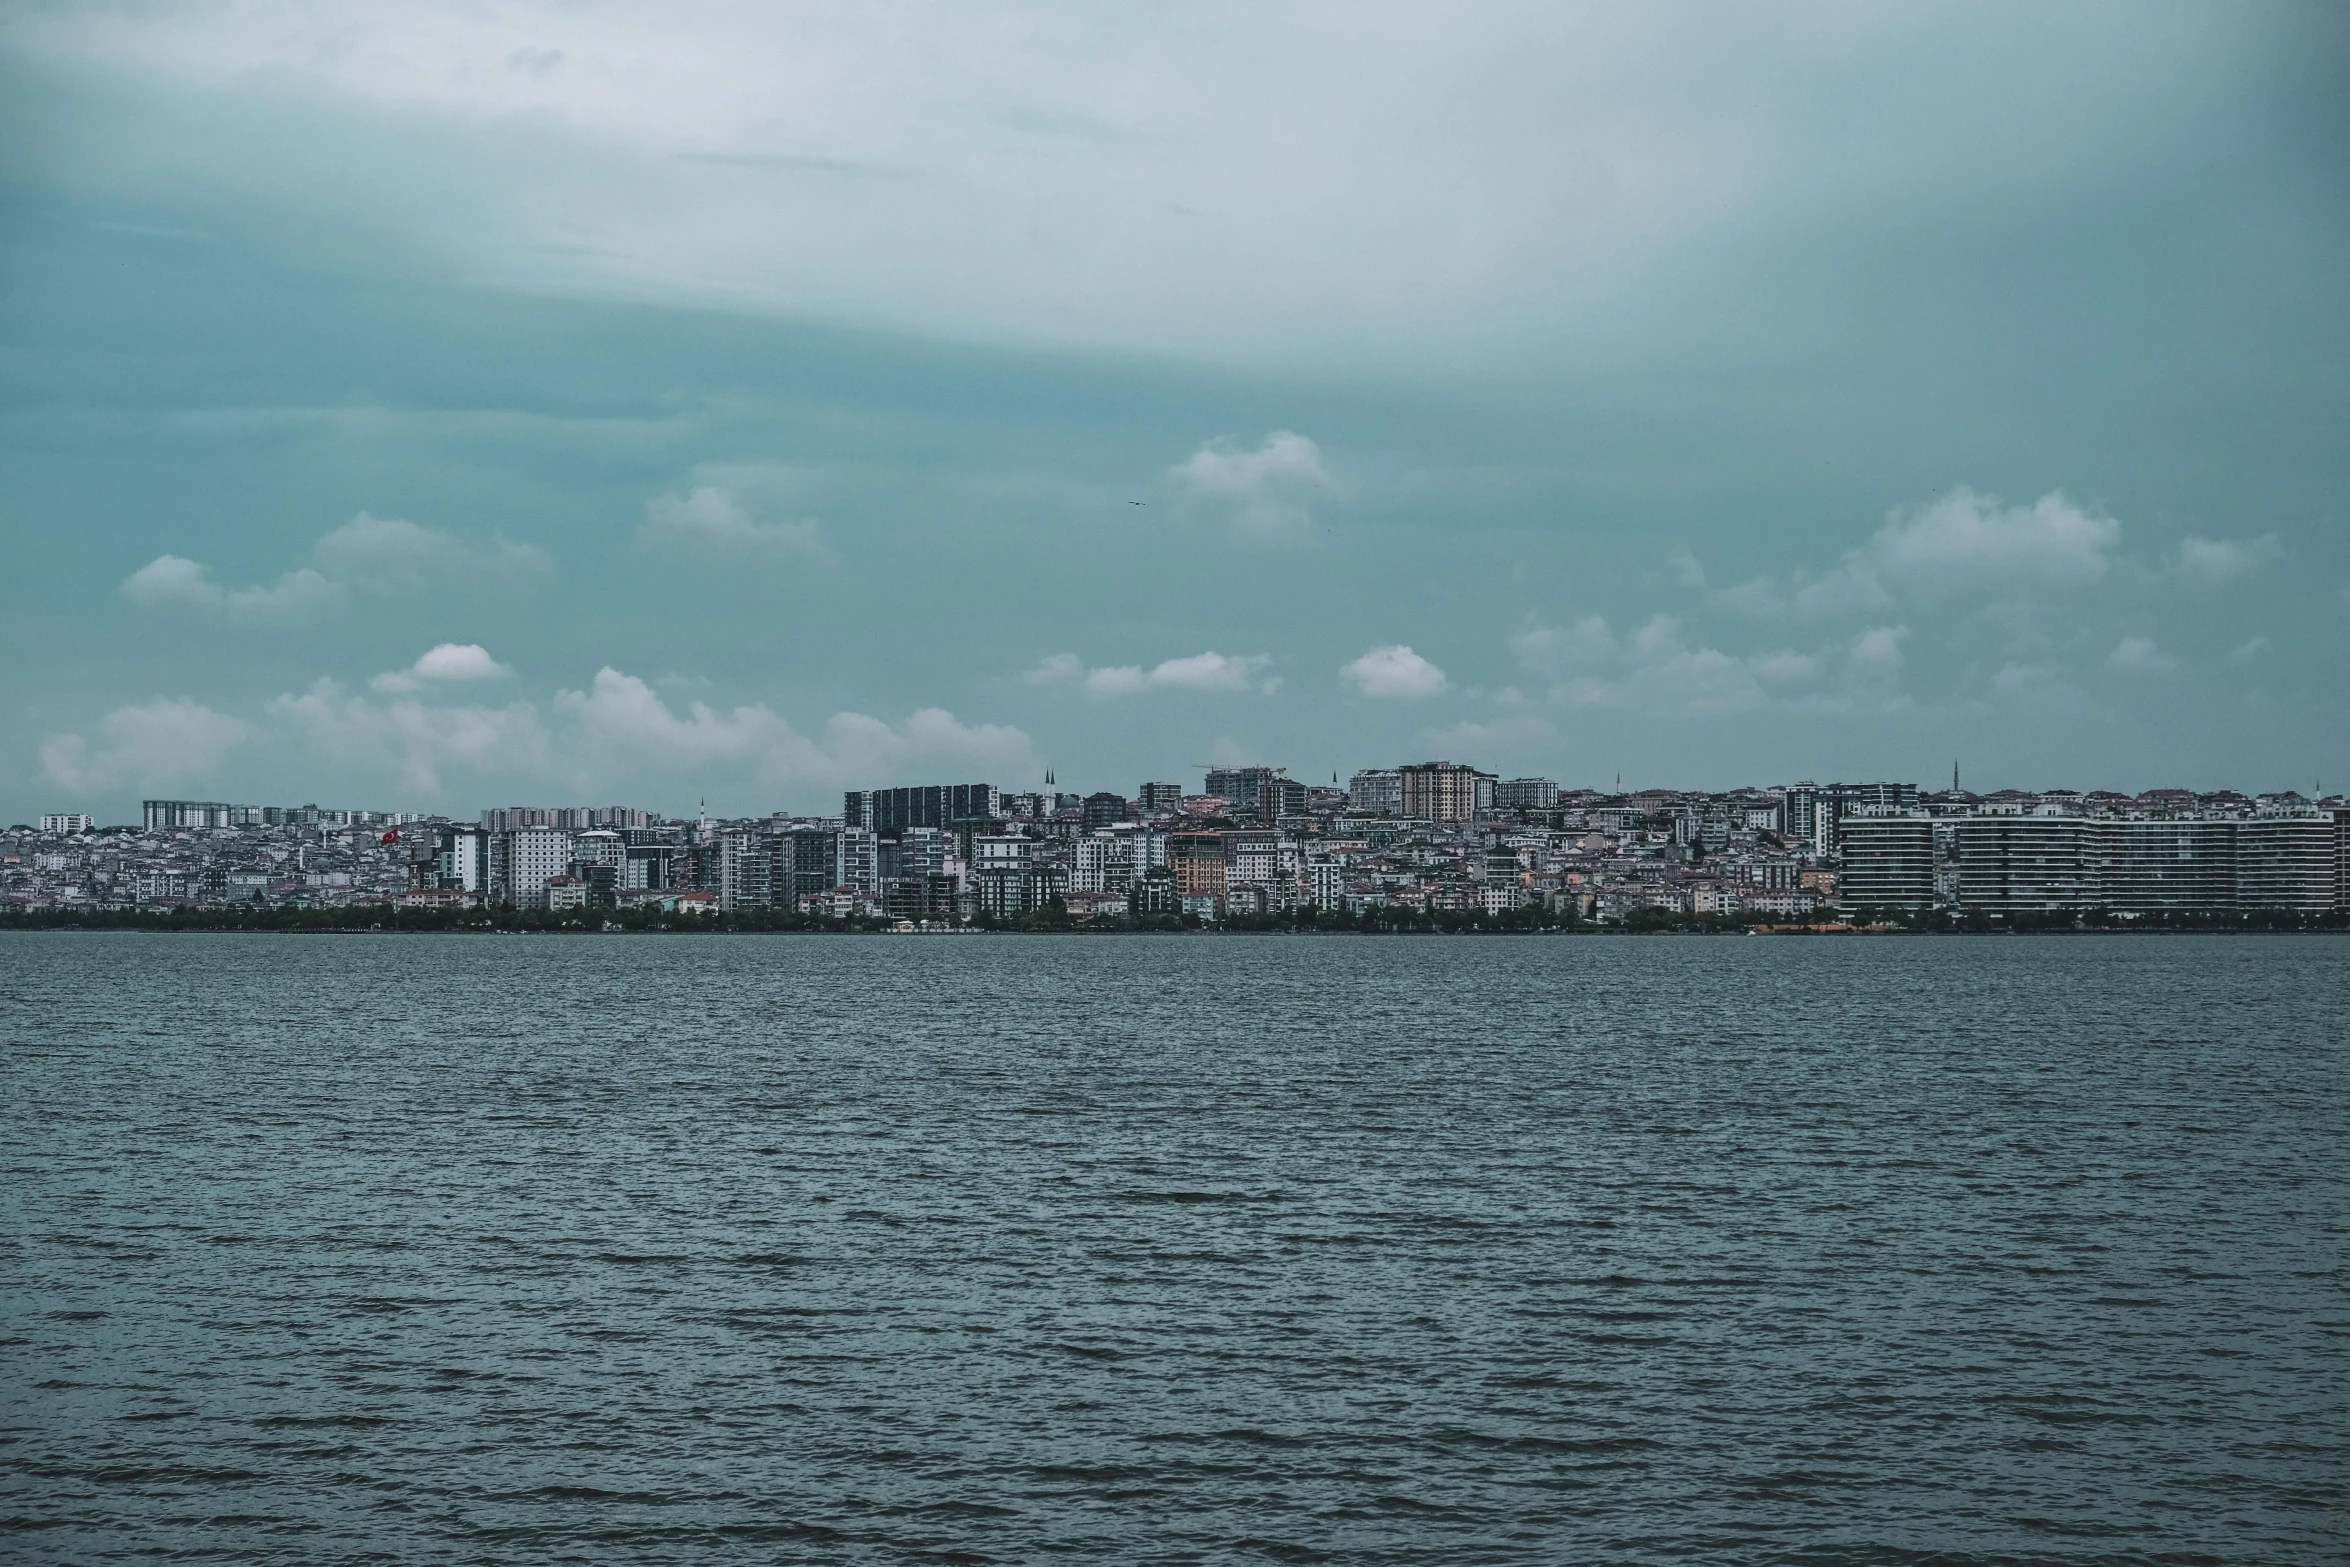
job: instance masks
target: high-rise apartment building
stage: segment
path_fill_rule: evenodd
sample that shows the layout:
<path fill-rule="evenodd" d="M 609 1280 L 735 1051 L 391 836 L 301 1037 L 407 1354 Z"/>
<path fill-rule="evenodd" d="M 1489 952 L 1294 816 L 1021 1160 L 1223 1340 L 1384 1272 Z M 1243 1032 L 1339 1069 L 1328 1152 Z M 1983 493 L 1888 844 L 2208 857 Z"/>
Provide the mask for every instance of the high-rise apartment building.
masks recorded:
<path fill-rule="evenodd" d="M 1223 898 L 1227 885 L 1227 864 L 1223 835 L 1215 832 L 1175 833 L 1168 839 L 1169 855 L 1168 862 L 1179 898 Z"/>
<path fill-rule="evenodd" d="M 1139 806 L 1145 813 L 1174 808 L 1180 804 L 1183 794 L 1182 786 L 1179 782 L 1153 781 L 1141 784 L 1138 797 Z"/>
<path fill-rule="evenodd" d="M 1002 793 L 995 785 L 979 784 L 915 786 L 865 791 L 849 791 L 844 798 L 844 825 L 890 834 L 911 827 L 947 828 L 963 822 L 998 820 L 1004 815 Z"/>
<path fill-rule="evenodd" d="M 490 888 L 490 833 L 481 827 L 464 824 L 452 824 L 435 830 L 435 876 L 438 889 L 486 896 Z"/>
<path fill-rule="evenodd" d="M 572 835 L 550 826 L 533 826 L 497 835 L 503 841 L 505 882 L 501 900 L 523 909 L 544 908 L 548 880 L 568 873 L 572 855 Z"/>
<path fill-rule="evenodd" d="M 1434 761 L 1396 768 L 1400 789 L 1400 814 L 1408 818 L 1458 824 L 1472 821 L 1479 810 L 1493 805 L 1493 776 L 1468 766 L 1444 761 Z"/>

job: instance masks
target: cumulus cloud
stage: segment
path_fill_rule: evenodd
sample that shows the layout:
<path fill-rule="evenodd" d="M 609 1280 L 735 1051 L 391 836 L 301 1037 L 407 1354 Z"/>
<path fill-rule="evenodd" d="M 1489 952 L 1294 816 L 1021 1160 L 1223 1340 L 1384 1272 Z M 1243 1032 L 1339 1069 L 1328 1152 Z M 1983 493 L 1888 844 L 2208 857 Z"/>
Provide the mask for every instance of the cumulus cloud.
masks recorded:
<path fill-rule="evenodd" d="M 430 794 L 441 790 L 446 769 L 455 766 L 479 774 L 505 773 L 543 776 L 555 758 L 553 742 L 531 703 L 517 702 L 504 706 L 429 704 L 404 695 L 382 702 L 344 693 L 332 679 L 321 679 L 305 691 L 277 696 L 267 706 L 269 720 L 320 755 L 396 778 L 407 790 Z"/>
<path fill-rule="evenodd" d="M 464 681 L 507 677 L 513 672 L 499 663 L 479 644 L 442 643 L 426 652 L 407 670 L 387 672 L 374 678 L 370 686 L 380 693 L 394 694 L 414 692 L 426 681 Z"/>
<path fill-rule="evenodd" d="M 1892 521 L 1872 539 L 1866 558 L 1890 580 L 1912 591 L 1935 594 L 1973 589 L 1996 592 L 2069 590 L 2094 585 L 2105 577 L 2122 534 L 2120 522 L 2088 512 L 2055 491 L 2028 506 L 2002 506 L 1998 500 L 1961 487 L 1921 511 Z"/>
<path fill-rule="evenodd" d="M 1292 431 L 1275 431 L 1255 450 L 1238 449 L 1228 441 L 1208 442 L 1169 474 L 1192 504 L 1227 515 L 1237 536 L 1258 542 L 1295 542 L 1308 536 L 1314 523 L 1310 501 L 1334 488 L 1315 441 Z"/>
<path fill-rule="evenodd" d="M 2268 637 L 2256 635 L 2236 647 L 2227 655 L 2229 662 L 2239 664 L 2250 663 L 2272 651 L 2273 645 Z"/>
<path fill-rule="evenodd" d="M 189 699 L 159 699 L 112 710 L 99 721 L 96 742 L 74 733 L 52 735 L 40 749 L 43 774 L 65 789 L 83 791 L 126 785 L 161 787 L 206 777 L 249 735 L 249 725 Z"/>
<path fill-rule="evenodd" d="M 2123 534 L 2120 522 L 2082 507 L 2055 491 L 2028 505 L 2011 505 L 1961 486 L 1924 508 L 1894 513 L 1872 538 L 1825 572 L 1798 571 L 1789 579 L 1760 578 L 1716 594 L 1717 602 L 1754 613 L 1824 619 L 1884 615 L 1906 600 L 1925 602 L 1972 596 L 1996 599 L 2025 599 L 2083 589 L 2101 583 L 2111 570 Z"/>
<path fill-rule="evenodd" d="M 1099 695 L 1125 695 L 1156 688 L 1214 691 L 1261 691 L 1269 694 L 1279 689 L 1280 679 L 1265 675 L 1273 660 L 1267 655 L 1229 655 L 1212 651 L 1168 659 L 1148 668 L 1138 665 L 1088 667 L 1075 654 L 1063 653 L 1048 656 L 1022 677 L 1028 683 L 1045 686 L 1075 686 Z"/>
<path fill-rule="evenodd" d="M 498 541 L 477 545 L 417 524 L 360 513 L 313 543 L 313 565 L 287 571 L 268 584 L 231 590 L 218 582 L 209 567 L 181 555 L 163 554 L 124 580 L 119 589 L 128 601 L 146 608 L 183 607 L 252 620 L 294 616 L 341 604 L 349 594 L 409 591 L 429 586 L 545 572 L 552 566 L 548 555 L 535 547 Z"/>
<path fill-rule="evenodd" d="M 1405 644 L 1376 647 L 1342 667 L 1339 675 L 1363 696 L 1376 699 L 1413 700 L 1439 695 L 1447 688 L 1446 673 Z"/>
<path fill-rule="evenodd" d="M 2146 637 L 2124 637 L 2117 645 L 2107 659 L 2108 666 L 2120 672 L 2132 674 L 2152 674 L 2164 672 L 2174 667 L 2176 661 L 2160 651 L 2154 639 Z"/>
<path fill-rule="evenodd" d="M 273 583 L 232 590 L 221 585 L 206 566 L 187 558 L 165 553 L 124 580 L 120 587 L 122 597 L 144 608 L 185 607 L 255 619 L 297 615 L 338 602 L 343 590 L 317 571 L 304 567 L 281 574 Z"/>
<path fill-rule="evenodd" d="M 1906 626 L 1868 628 L 1840 645 L 1812 653 L 1786 648 L 1739 656 L 1710 646 L 1691 646 L 1676 618 L 1660 614 L 1620 637 L 1602 616 L 1587 616 L 1566 627 L 1531 625 L 1510 640 L 1521 666 L 1547 682 L 1552 699 L 1578 706 L 1639 708 L 1702 715 L 1747 711 L 1774 704 L 1836 709 L 1893 706 L 1903 701 L 1898 688 Z"/>
<path fill-rule="evenodd" d="M 2280 557 L 2284 550 L 2275 535 L 2271 534 L 2247 540 L 2188 538 L 2182 541 L 2179 552 L 2178 567 L 2181 573 L 2207 583 L 2216 584 L 2247 573 Z"/>
<path fill-rule="evenodd" d="M 827 553 L 819 523 L 812 519 L 759 522 L 730 488 L 706 484 L 681 495 L 672 491 L 647 502 L 637 536 L 648 544 L 690 547 L 718 554 L 741 556 L 773 556 Z"/>

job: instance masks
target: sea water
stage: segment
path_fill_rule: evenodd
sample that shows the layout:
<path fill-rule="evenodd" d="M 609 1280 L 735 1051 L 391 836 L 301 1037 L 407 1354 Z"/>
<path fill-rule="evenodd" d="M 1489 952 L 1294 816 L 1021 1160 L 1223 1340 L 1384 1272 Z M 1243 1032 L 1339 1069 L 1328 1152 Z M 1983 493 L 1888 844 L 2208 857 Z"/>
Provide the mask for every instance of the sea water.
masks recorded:
<path fill-rule="evenodd" d="M 1815 1563 L 2300 1562 L 2350 1559 L 2350 938 L 335 937 L 49 933 L 0 937 L 1 1551 L 13 1561 Z"/>

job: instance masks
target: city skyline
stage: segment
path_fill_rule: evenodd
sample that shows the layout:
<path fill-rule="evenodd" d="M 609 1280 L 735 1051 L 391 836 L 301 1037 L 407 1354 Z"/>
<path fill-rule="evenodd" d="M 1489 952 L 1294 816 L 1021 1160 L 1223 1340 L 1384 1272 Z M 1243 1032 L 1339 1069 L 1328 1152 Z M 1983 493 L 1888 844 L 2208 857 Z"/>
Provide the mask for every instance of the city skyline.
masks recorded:
<path fill-rule="evenodd" d="M 1501 778 L 1466 763 L 1435 760 L 1356 770 L 1343 788 L 1310 784 L 1265 765 L 1208 769 L 1197 792 L 1177 780 L 1144 781 L 1136 791 L 1021 791 L 973 781 L 844 791 L 837 813 L 677 818 L 631 806 L 492 806 L 471 821 L 401 812 L 149 798 L 136 829 L 58 812 L 0 834 L 0 913 L 39 922 L 405 916 L 483 925 L 528 918 L 664 929 L 720 918 L 732 928 L 857 928 L 936 933 L 1007 927 L 1167 929 L 1269 921 L 1304 928 L 1727 928 L 1772 924 L 2049 921 L 2333 921 L 2350 909 L 2350 798 L 2165 789 L 2143 793 L 1926 790 L 1905 781 L 1811 783 L 1723 792 L 1564 790 L 1548 777 Z"/>
<path fill-rule="evenodd" d="M 0 526 L 12 547 L 0 656 L 26 673 L 0 708 L 0 821 L 75 809 L 119 820 L 147 796 L 398 800 L 426 810 L 556 794 L 799 809 L 889 776 L 1138 779 L 1167 765 L 1287 758 L 1307 777 L 1387 754 L 1458 755 L 1583 786 L 1963 774 L 1978 787 L 2299 789 L 2350 781 L 2350 394 L 2343 18 L 2324 7 L 1792 7 L 1748 16 L 1496 6 L 1462 19 L 1415 12 L 939 15 L 910 39 L 885 17 L 696 10 L 678 26 L 593 7 L 180 13 L 97 3 L 2 21 Z"/>

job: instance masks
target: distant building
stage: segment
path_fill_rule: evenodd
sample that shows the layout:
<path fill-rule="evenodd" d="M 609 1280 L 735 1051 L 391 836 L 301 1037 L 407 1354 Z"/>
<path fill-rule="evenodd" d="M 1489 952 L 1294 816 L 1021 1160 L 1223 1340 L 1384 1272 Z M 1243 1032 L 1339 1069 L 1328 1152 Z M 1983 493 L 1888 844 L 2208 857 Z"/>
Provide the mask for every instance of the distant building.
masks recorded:
<path fill-rule="evenodd" d="M 1227 862 L 1223 835 L 1215 832 L 1174 833 L 1169 839 L 1169 864 L 1178 897 L 1185 901 L 1186 912 L 1194 912 L 1189 900 L 1205 898 L 1221 901 L 1227 886 Z"/>
<path fill-rule="evenodd" d="M 1496 782 L 1493 786 L 1492 803 L 1496 809 L 1547 810 L 1556 808 L 1559 797 L 1559 788 L 1555 782 L 1545 778 L 1529 777 Z"/>
<path fill-rule="evenodd" d="M 1397 769 L 1364 769 L 1352 775 L 1348 792 L 1349 807 L 1359 812 L 1383 816 L 1399 816 L 1403 814 L 1402 783 Z"/>
<path fill-rule="evenodd" d="M 143 804 L 143 828 L 149 832 L 190 829 L 224 828 L 235 825 L 233 818 L 237 808 L 227 803 L 178 800 L 145 800 Z"/>
<path fill-rule="evenodd" d="M 1493 805 L 1493 777 L 1471 767 L 1441 760 L 1397 768 L 1403 817 L 1454 824 L 1472 821 L 1479 810 Z"/>
<path fill-rule="evenodd" d="M 966 822 L 996 820 L 1005 814 L 1002 792 L 992 784 L 914 786 L 866 791 L 849 791 L 844 800 L 844 824 L 890 835 L 911 827 L 943 828 Z"/>
<path fill-rule="evenodd" d="M 1142 810 L 1147 813 L 1179 807 L 1183 794 L 1182 784 L 1175 782 L 1145 782 L 1140 786 L 1138 802 Z"/>
<path fill-rule="evenodd" d="M 518 908 L 544 908 L 550 879 L 567 874 L 572 858 L 571 834 L 549 826 L 536 826 L 498 835 L 504 846 L 504 873 L 503 900 Z"/>
<path fill-rule="evenodd" d="M 438 889 L 482 896 L 488 892 L 490 880 L 489 832 L 475 825 L 451 824 L 435 831 L 435 878 Z"/>
<path fill-rule="evenodd" d="M 1862 815 L 1844 819 L 1842 894 L 1846 906 L 1856 909 L 1921 910 L 1936 903 L 1935 821 L 1923 814 L 1905 813 L 1898 815 Z"/>
<path fill-rule="evenodd" d="M 2335 863 L 2341 851 L 2336 821 L 2324 810 L 2283 810 L 2244 815 L 2219 811 L 2153 815 L 2090 815 L 2074 804 L 1994 805 L 1953 817 L 1920 811 L 1863 811 L 1838 818 L 1841 860 L 1836 901 L 1851 910 L 1941 907 L 1967 913 L 2010 915 L 2103 910 L 2131 914 L 2280 910 L 2317 911 L 2336 906 Z"/>
<path fill-rule="evenodd" d="M 1826 857 L 1839 853 L 1839 822 L 1846 816 L 1864 811 L 1879 812 L 1912 810 L 1918 805 L 1918 790 L 1915 784 L 1889 783 L 1819 785 L 1807 782 L 1787 788 L 1782 795 L 1780 830 L 1792 840 L 1809 846 L 1815 855 Z"/>
<path fill-rule="evenodd" d="M 94 830 L 94 819 L 90 815 L 78 813 L 44 814 L 40 819 L 40 831 L 45 835 L 68 835 L 85 834 Z"/>
<path fill-rule="evenodd" d="M 1273 830 L 1234 830 L 1221 834 L 1224 849 L 1226 890 L 1240 886 L 1262 886 L 1278 879 L 1281 865 L 1281 835 Z"/>
<path fill-rule="evenodd" d="M 1304 783 L 1283 777 L 1284 769 L 1262 766 L 1245 767 L 1212 769 L 1206 772 L 1204 794 L 1223 798 L 1232 816 L 1269 821 L 1283 815 L 1303 814 L 1308 792 Z"/>
<path fill-rule="evenodd" d="M 1021 835 L 976 835 L 971 840 L 971 882 L 976 913 L 989 918 L 1010 920 L 1035 909 L 1032 870 L 1036 842 Z"/>

